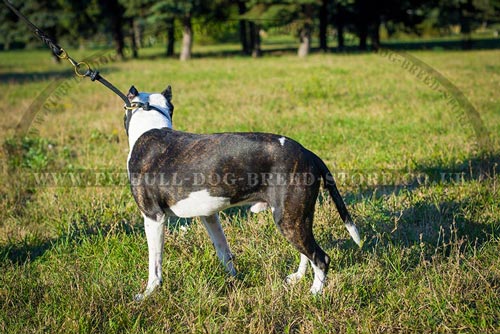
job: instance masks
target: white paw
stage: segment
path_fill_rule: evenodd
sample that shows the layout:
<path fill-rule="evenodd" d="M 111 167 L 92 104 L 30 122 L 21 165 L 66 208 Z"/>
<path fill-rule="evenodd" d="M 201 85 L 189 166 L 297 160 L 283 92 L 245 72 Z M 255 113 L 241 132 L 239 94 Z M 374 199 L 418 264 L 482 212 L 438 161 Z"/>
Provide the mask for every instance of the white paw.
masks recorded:
<path fill-rule="evenodd" d="M 235 277 L 237 276 L 237 272 L 233 266 L 231 265 L 232 266 L 228 266 L 227 271 L 230 276 Z"/>
<path fill-rule="evenodd" d="M 311 294 L 316 295 L 321 295 L 323 289 L 323 285 L 325 284 L 321 283 L 317 284 L 317 282 L 314 282 L 310 290 Z"/>
<path fill-rule="evenodd" d="M 159 286 L 161 285 L 161 281 L 156 280 L 146 286 L 148 287 L 146 289 L 143 293 L 136 294 L 134 297 L 134 301 L 142 301 L 150 295 L 151 295 L 154 290 Z"/>
<path fill-rule="evenodd" d="M 134 301 L 139 302 L 143 301 L 145 298 L 144 294 L 138 293 L 140 294 L 136 294 L 134 297 Z"/>
<path fill-rule="evenodd" d="M 311 294 L 314 295 L 321 295 L 322 291 L 323 290 L 315 287 L 312 287 L 310 290 Z"/>
<path fill-rule="evenodd" d="M 257 202 L 251 206 L 250 211 L 253 213 L 258 213 L 267 209 L 268 206 L 266 202 Z"/>
<path fill-rule="evenodd" d="M 139 302 L 145 300 L 150 294 L 151 296 L 152 290 L 147 289 L 143 292 L 145 293 L 139 293 L 134 296 L 134 301 Z"/>
<path fill-rule="evenodd" d="M 295 273 L 288 275 L 285 280 L 286 283 L 290 285 L 296 284 L 296 283 L 300 281 L 303 276 L 304 275 L 302 275 L 298 273 Z"/>
<path fill-rule="evenodd" d="M 218 256 L 221 260 L 224 266 L 226 271 L 230 276 L 234 277 L 238 274 L 234 266 L 233 259 L 234 261 L 234 255 L 228 250 L 224 255 L 223 254 L 218 252 Z"/>

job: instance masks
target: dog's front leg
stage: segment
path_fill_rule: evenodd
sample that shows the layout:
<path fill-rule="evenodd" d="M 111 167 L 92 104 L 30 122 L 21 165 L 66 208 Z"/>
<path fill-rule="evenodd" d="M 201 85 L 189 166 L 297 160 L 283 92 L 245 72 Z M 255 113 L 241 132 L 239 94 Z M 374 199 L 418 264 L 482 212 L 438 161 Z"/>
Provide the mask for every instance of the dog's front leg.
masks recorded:
<path fill-rule="evenodd" d="M 228 245 L 226 238 L 221 226 L 218 214 L 213 215 L 205 217 L 200 217 L 210 237 L 213 244 L 216 249 L 217 255 L 227 271 L 230 275 L 235 276 L 236 272 L 232 261 L 233 257 Z"/>
<path fill-rule="evenodd" d="M 152 219 L 144 215 L 144 223 L 147 240 L 149 257 L 149 272 L 148 283 L 146 289 L 143 294 L 138 294 L 135 296 L 135 300 L 140 301 L 151 294 L 155 289 L 158 286 L 162 283 L 162 261 L 164 241 L 164 215 L 155 217 L 158 219 Z"/>

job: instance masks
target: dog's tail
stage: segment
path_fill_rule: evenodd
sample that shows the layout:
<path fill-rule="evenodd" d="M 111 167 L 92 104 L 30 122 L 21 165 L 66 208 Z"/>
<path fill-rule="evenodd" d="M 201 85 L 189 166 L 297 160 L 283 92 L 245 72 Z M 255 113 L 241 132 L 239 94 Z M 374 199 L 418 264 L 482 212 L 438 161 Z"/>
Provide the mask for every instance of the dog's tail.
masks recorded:
<path fill-rule="evenodd" d="M 361 241 L 358 230 L 352 219 L 342 198 L 338 190 L 335 182 L 333 176 L 323 161 L 317 155 L 312 152 L 309 152 L 312 154 L 315 164 L 320 171 L 321 175 L 323 179 L 325 188 L 329 191 L 330 196 L 331 196 L 342 219 L 350 235 L 357 245 L 361 247 Z"/>

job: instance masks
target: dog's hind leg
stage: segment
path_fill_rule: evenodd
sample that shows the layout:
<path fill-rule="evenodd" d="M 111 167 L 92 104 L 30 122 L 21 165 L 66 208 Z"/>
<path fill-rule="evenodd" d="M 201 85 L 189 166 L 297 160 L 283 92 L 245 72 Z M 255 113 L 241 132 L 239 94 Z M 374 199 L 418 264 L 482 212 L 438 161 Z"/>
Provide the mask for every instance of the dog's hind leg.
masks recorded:
<path fill-rule="evenodd" d="M 230 275 L 234 276 L 236 275 L 236 271 L 233 264 L 233 256 L 228 245 L 226 237 L 221 226 L 218 214 L 213 214 L 215 215 L 204 217 L 200 217 L 205 227 L 216 250 L 217 255 L 224 266 L 226 270 Z"/>
<path fill-rule="evenodd" d="M 303 207 L 299 205 L 295 206 L 289 205 L 286 209 L 276 208 L 274 212 L 274 219 L 280 231 L 285 237 L 301 254 L 301 261 L 298 271 L 292 274 L 287 277 L 287 283 L 292 283 L 303 276 L 307 267 L 307 260 L 311 261 L 314 271 L 314 281 L 310 290 L 312 294 L 317 294 L 321 293 L 326 280 L 330 259 L 326 253 L 322 250 L 316 242 L 312 230 L 312 225 L 314 214 L 314 201 L 311 201 L 312 205 L 308 205 Z M 290 203 L 298 203 L 292 200 Z"/>
<path fill-rule="evenodd" d="M 156 219 L 152 219 L 144 215 L 144 223 L 147 240 L 149 257 L 149 274 L 147 287 L 143 293 L 135 296 L 135 301 L 140 301 L 151 294 L 162 282 L 162 261 L 164 241 L 164 224 L 165 216 L 163 215 L 157 215 Z"/>

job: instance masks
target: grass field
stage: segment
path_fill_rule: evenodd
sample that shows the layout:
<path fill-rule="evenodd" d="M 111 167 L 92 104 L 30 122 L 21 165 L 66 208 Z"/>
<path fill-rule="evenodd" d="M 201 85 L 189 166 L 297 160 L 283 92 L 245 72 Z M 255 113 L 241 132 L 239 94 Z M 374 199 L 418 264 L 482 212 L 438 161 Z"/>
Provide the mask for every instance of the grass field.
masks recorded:
<path fill-rule="evenodd" d="M 142 303 L 133 302 L 133 296 L 145 287 L 147 276 L 147 248 L 141 219 L 126 182 L 127 139 L 123 126 L 122 102 L 99 84 L 72 79 L 70 66 L 53 64 L 46 51 L 0 52 L 2 169 L 0 195 L 0 332 L 5 333 L 152 333 L 169 332 L 284 333 L 427 332 L 500 333 L 500 207 L 498 166 L 500 147 L 500 51 L 411 53 L 450 80 L 469 100 L 479 114 L 492 143 L 487 150 L 480 146 L 467 114 L 407 70 L 377 54 L 348 54 L 314 55 L 304 60 L 290 55 L 256 58 L 202 58 L 183 63 L 150 55 L 147 59 L 100 64 L 101 74 L 125 91 L 133 84 L 141 91 L 162 91 L 168 83 L 173 86 L 175 129 L 200 133 L 231 131 L 266 131 L 290 136 L 318 154 L 338 177 L 338 185 L 366 241 L 360 251 L 349 238 L 331 202 L 324 201 L 316 207 L 315 235 L 333 261 L 323 296 L 311 297 L 312 273 L 295 286 L 284 285 L 284 278 L 297 268 L 299 256 L 276 230 L 270 213 L 249 214 L 245 209 L 226 211 L 221 217 L 240 277 L 229 279 L 219 264 L 212 246 L 199 220 L 174 222 L 167 227 L 162 288 Z M 27 131 L 14 130 L 19 122 L 27 119 L 34 100 L 45 103 Z M 71 51 L 76 60 L 87 57 L 95 51 Z M 62 80 L 60 88 L 45 89 L 56 80 Z"/>

